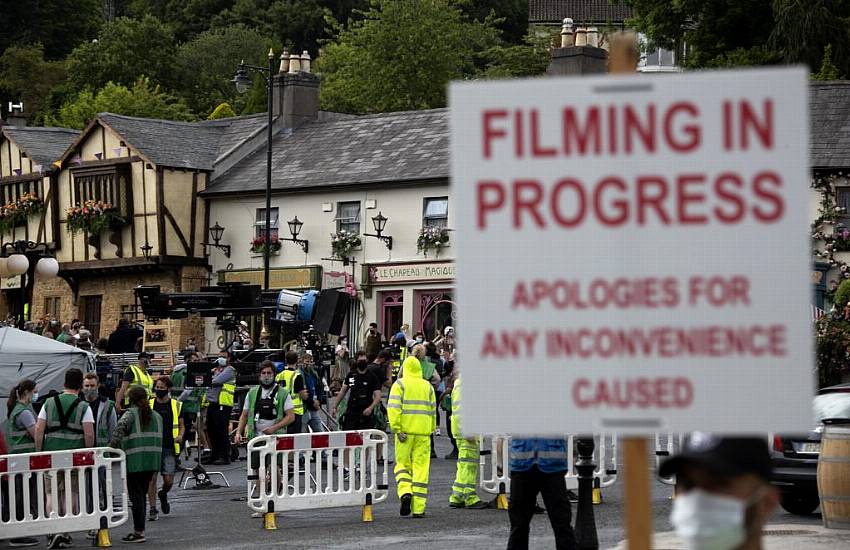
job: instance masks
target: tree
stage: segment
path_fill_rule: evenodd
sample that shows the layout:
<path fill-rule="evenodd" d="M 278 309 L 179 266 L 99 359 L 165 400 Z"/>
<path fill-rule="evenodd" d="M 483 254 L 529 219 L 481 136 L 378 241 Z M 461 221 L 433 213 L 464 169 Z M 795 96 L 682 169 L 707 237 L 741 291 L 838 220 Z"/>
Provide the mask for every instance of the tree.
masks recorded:
<path fill-rule="evenodd" d="M 805 63 L 814 71 L 819 68 L 823 60 L 828 57 L 840 73 L 850 74 L 850 0 L 774 0 L 773 5 L 776 23 L 771 36 L 771 45 L 782 57 L 785 62 L 794 63 Z M 825 51 L 829 47 L 829 56 Z"/>
<path fill-rule="evenodd" d="M 225 102 L 219 104 L 207 118 L 207 120 L 216 120 L 226 118 L 231 118 L 236 116 L 236 114 L 229 103 Z"/>
<path fill-rule="evenodd" d="M 329 21 L 333 23 L 333 12 L 322 4 L 331 3 L 326 0 L 237 0 L 231 8 L 224 10 L 213 18 L 211 27 L 216 28 L 238 24 L 256 29 L 265 36 L 272 37 L 278 42 L 300 52 L 306 48 L 314 57 L 318 52 L 318 40 L 328 37 Z"/>
<path fill-rule="evenodd" d="M 528 19 L 529 13 L 527 0 L 464 0 L 458 4 L 464 13 L 472 19 L 483 21 L 492 13 L 501 20 L 496 25 L 502 32 L 503 39 L 509 44 L 522 45 L 525 41 L 528 30 Z"/>
<path fill-rule="evenodd" d="M 101 0 L 76 0 L 72 2 L 65 0 L 0 0 L 0 53 L 14 45 L 42 44 L 45 58 L 52 60 L 62 59 L 76 46 L 95 37 L 102 21 Z"/>
<path fill-rule="evenodd" d="M 276 45 L 271 40 L 261 35 L 258 31 L 238 25 L 204 32 L 191 41 L 180 45 L 177 50 L 174 63 L 175 79 L 175 91 L 184 98 L 193 111 L 199 113 L 208 113 L 217 105 L 223 102 L 228 102 L 240 112 L 245 102 L 237 93 L 231 80 L 240 61 L 255 65 L 266 66 L 268 50 Z M 279 45 L 274 51 L 281 52 Z"/>
<path fill-rule="evenodd" d="M 131 87 L 142 74 L 148 76 L 153 83 L 168 86 L 173 82 L 172 69 L 175 52 L 174 35 L 170 28 L 155 17 L 149 15 L 139 20 L 123 17 L 103 26 L 96 42 L 88 42 L 77 47 L 68 57 L 68 71 L 70 83 L 78 90 L 85 88 L 99 89 L 109 82 Z"/>
<path fill-rule="evenodd" d="M 101 112 L 108 112 L 130 116 L 184 121 L 194 119 L 193 114 L 185 104 L 174 96 L 162 90 L 159 85 L 154 85 L 148 78 L 140 77 L 131 89 L 115 83 L 109 82 L 99 91 L 95 93 L 88 89 L 81 91 L 74 99 L 63 104 L 56 117 L 48 121 L 54 125 L 72 128 L 82 129 Z"/>
<path fill-rule="evenodd" d="M 779 56 L 764 49 L 774 27 L 772 0 L 676 0 L 620 0 L 633 8 L 634 14 L 633 22 L 637 29 L 647 35 L 655 45 L 680 52 L 683 44 L 687 44 L 688 54 L 685 58 L 687 66 L 693 68 L 724 66 L 731 60 L 735 62 L 746 61 L 751 58 L 759 63 L 779 61 Z"/>
<path fill-rule="evenodd" d="M 516 78 L 536 76 L 544 74 L 550 61 L 550 49 L 555 40 L 560 44 L 560 28 L 533 30 L 523 39 L 523 43 L 518 45 L 496 45 L 487 52 L 489 62 L 480 75 L 485 78 Z"/>
<path fill-rule="evenodd" d="M 65 79 L 65 68 L 62 62 L 45 60 L 42 45 L 32 46 L 12 46 L 5 50 L 0 58 L 0 96 L 17 101 L 22 101 L 24 105 L 24 112 L 29 115 L 31 122 L 38 122 L 42 120 L 50 109 L 50 96 L 51 90 Z"/>
<path fill-rule="evenodd" d="M 811 75 L 812 80 L 819 80 L 823 81 L 836 80 L 841 78 L 838 68 L 835 65 L 832 60 L 832 45 L 830 44 L 825 48 L 822 62 L 819 71 Z"/>
<path fill-rule="evenodd" d="M 324 79 L 320 101 L 325 109 L 348 112 L 379 112 L 440 107 L 445 105 L 448 81 L 474 76 L 486 62 L 486 52 L 499 43 L 499 33 L 490 17 L 484 22 L 469 20 L 450 0 L 422 0 L 415 2 L 403 0 L 376 0 L 363 19 L 355 21 L 347 28 L 339 29 L 337 39 L 326 44 L 317 61 L 317 67 Z"/>

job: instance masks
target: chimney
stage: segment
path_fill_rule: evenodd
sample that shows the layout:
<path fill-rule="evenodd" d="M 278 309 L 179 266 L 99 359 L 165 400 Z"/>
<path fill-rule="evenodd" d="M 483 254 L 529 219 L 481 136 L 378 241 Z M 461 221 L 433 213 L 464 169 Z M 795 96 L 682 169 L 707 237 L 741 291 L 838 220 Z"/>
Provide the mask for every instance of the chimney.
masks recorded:
<path fill-rule="evenodd" d="M 14 103 L 9 101 L 8 106 L 8 113 L 5 125 L 22 127 L 27 126 L 27 120 L 24 114 L 24 107 L 22 102 Z"/>
<path fill-rule="evenodd" d="M 310 72 L 311 68 L 311 61 L 307 50 L 300 55 L 283 51 L 279 72 L 273 79 L 273 101 L 274 115 L 279 117 L 278 124 L 283 128 L 292 128 L 297 127 L 307 122 L 317 120 L 319 107 L 319 77 Z"/>
<path fill-rule="evenodd" d="M 573 20 L 567 17 L 563 22 L 561 33 L 561 47 L 552 49 L 550 62 L 546 72 L 548 76 L 576 76 L 590 74 L 601 74 L 607 72 L 607 52 L 603 49 L 598 47 L 598 30 L 594 27 L 588 28 L 578 27 L 573 34 Z"/>

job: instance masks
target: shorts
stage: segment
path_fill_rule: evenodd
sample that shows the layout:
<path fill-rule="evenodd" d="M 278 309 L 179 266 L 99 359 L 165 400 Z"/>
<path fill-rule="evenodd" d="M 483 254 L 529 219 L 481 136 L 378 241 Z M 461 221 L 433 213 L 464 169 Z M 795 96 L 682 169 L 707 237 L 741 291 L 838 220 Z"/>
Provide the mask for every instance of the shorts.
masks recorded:
<path fill-rule="evenodd" d="M 287 434 L 297 434 L 302 432 L 302 415 L 297 415 L 296 413 L 294 422 L 287 426 Z"/>
<path fill-rule="evenodd" d="M 163 475 L 174 476 L 176 472 L 176 458 L 173 449 L 169 449 L 163 448 L 161 458 L 160 474 Z"/>

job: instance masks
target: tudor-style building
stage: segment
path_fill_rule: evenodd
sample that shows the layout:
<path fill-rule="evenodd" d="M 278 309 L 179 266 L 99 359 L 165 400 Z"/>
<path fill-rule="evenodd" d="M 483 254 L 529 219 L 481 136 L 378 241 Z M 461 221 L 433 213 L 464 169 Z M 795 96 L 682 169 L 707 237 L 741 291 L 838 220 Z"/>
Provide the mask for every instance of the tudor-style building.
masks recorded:
<path fill-rule="evenodd" d="M 20 240 L 49 243 L 54 247 L 59 239 L 58 209 L 54 206 L 59 203 L 58 170 L 53 163 L 79 135 L 78 131 L 69 129 L 16 126 L 8 125 L 0 127 L 0 207 L 18 204 L 27 196 L 32 203 L 28 213 L 18 218 L 0 216 L 0 242 L 5 243 Z M 10 311 L 18 311 L 23 294 L 20 284 L 20 277 L 0 278 L 0 312 L 4 317 Z M 60 296 L 55 301 L 52 297 L 40 300 L 39 309 L 56 315 L 60 313 Z"/>

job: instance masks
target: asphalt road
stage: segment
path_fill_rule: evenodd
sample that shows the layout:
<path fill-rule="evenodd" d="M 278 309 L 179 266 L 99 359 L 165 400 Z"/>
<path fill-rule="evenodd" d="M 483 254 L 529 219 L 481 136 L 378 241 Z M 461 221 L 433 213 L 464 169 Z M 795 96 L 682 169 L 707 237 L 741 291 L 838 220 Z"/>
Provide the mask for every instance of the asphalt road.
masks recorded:
<path fill-rule="evenodd" d="M 171 514 L 147 525 L 147 547 L 209 550 L 279 546 L 308 548 L 373 548 L 436 549 L 493 550 L 505 547 L 509 526 L 506 512 L 497 510 L 455 510 L 447 506 L 456 461 L 438 458 L 431 461 L 430 496 L 425 520 L 399 517 L 393 477 L 390 471 L 390 498 L 374 506 L 374 522 L 362 523 L 358 507 L 285 512 L 277 517 L 277 531 L 263 530 L 262 519 L 252 518 L 244 500 L 246 494 L 245 461 L 239 461 L 223 469 L 233 487 L 207 490 L 173 489 Z M 594 507 L 600 548 L 611 548 L 624 538 L 622 481 L 603 490 L 603 504 Z M 671 487 L 653 481 L 652 510 L 655 531 L 670 531 L 669 521 Z M 530 547 L 537 549 L 554 549 L 554 541 L 546 515 L 539 515 L 533 520 Z M 797 517 L 778 511 L 773 523 L 819 525 L 821 516 Z M 130 531 L 132 521 L 110 532 L 114 546 L 123 546 L 119 539 Z M 438 455 L 442 458 L 450 449 L 450 441 L 444 436 L 436 438 Z M 74 537 L 78 547 L 87 542 L 79 535 Z"/>

